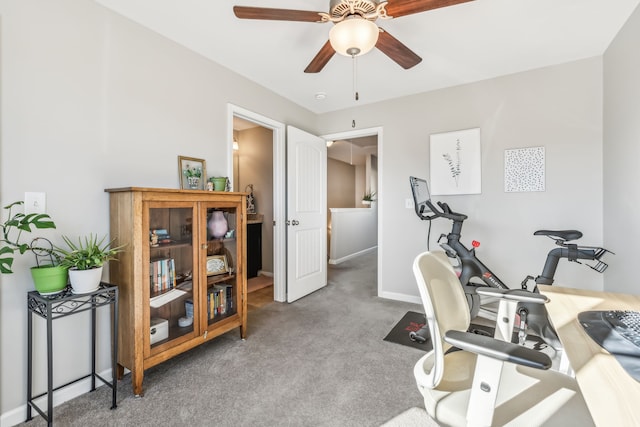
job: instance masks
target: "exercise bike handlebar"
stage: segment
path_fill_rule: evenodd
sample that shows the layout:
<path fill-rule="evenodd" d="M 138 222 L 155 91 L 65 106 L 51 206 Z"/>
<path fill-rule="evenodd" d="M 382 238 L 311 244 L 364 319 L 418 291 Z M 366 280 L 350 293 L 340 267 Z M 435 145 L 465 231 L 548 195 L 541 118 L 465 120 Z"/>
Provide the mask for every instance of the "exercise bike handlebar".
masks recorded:
<path fill-rule="evenodd" d="M 455 212 L 451 210 L 447 203 L 441 202 L 440 201 L 436 202 L 440 209 L 437 208 L 430 200 L 426 200 L 426 205 L 430 208 L 432 215 L 426 215 L 422 214 L 421 218 L 424 220 L 432 220 L 440 217 L 452 220 L 453 221 L 463 221 L 467 219 L 467 215 Z"/>

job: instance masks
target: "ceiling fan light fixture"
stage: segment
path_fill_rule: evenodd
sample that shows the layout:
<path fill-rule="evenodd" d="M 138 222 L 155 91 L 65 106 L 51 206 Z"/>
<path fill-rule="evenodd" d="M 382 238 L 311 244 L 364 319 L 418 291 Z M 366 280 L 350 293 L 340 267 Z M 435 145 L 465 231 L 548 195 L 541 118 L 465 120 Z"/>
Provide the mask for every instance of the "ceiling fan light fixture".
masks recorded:
<path fill-rule="evenodd" d="M 333 28 L 330 30 L 329 37 L 331 45 L 336 52 L 345 56 L 359 56 L 367 53 L 375 47 L 378 39 L 379 31 L 378 26 L 373 22 L 356 15 L 335 24 Z"/>

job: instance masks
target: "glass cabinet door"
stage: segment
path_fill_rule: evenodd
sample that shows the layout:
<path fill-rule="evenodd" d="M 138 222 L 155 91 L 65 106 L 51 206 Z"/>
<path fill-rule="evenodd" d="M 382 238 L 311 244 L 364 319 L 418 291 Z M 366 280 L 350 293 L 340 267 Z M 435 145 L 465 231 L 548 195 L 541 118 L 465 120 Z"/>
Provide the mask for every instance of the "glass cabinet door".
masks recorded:
<path fill-rule="evenodd" d="M 181 207 L 162 207 L 162 203 L 154 204 L 150 203 L 148 211 L 149 244 L 148 269 L 150 347 L 152 351 L 170 342 L 176 344 L 195 335 L 197 326 L 194 309 L 197 305 L 197 292 L 194 292 L 194 235 L 193 230 L 194 208 L 192 204 Z"/>
<path fill-rule="evenodd" d="M 206 207 L 206 231 L 207 251 L 205 264 L 206 268 L 206 296 L 207 324 L 211 325 L 232 315 L 237 313 L 238 301 L 236 282 L 236 274 L 238 262 L 238 257 L 236 239 L 237 209 L 233 207 Z"/>

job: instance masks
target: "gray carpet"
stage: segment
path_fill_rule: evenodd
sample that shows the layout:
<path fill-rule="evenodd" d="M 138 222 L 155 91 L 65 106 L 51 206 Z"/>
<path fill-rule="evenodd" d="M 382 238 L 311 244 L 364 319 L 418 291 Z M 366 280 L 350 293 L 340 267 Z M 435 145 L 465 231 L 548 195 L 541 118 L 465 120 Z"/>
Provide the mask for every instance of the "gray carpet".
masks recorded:
<path fill-rule="evenodd" d="M 421 407 L 414 407 L 405 411 L 383 425 L 382 427 L 438 427 L 438 424 L 432 419 L 428 415 L 425 409 Z"/>
<path fill-rule="evenodd" d="M 248 339 L 241 342 L 237 329 L 145 372 L 144 382 L 145 396 L 139 399 L 132 395 L 130 375 L 118 383 L 118 409 L 110 410 L 110 388 L 102 387 L 54 408 L 54 425 L 65 426 L 327 426 L 380 426 L 412 407 L 424 407 L 412 373 L 414 363 L 425 353 L 421 350 L 384 341 L 385 335 L 408 310 L 421 310 L 420 306 L 376 297 L 376 256 L 374 252 L 330 268 L 328 286 L 292 304 L 274 302 L 249 313 Z M 46 423 L 37 416 L 28 426 L 40 426 Z"/>

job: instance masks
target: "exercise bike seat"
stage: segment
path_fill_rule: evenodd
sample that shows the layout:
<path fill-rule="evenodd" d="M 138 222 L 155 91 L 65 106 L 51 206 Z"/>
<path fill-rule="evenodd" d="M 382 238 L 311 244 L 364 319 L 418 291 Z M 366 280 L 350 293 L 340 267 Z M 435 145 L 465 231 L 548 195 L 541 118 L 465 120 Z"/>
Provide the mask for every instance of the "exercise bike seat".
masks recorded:
<path fill-rule="evenodd" d="M 575 230 L 539 230 L 535 232 L 534 231 L 534 235 L 539 235 L 548 236 L 556 239 L 560 239 L 565 241 L 569 241 L 578 239 L 583 236 L 582 232 Z"/>

